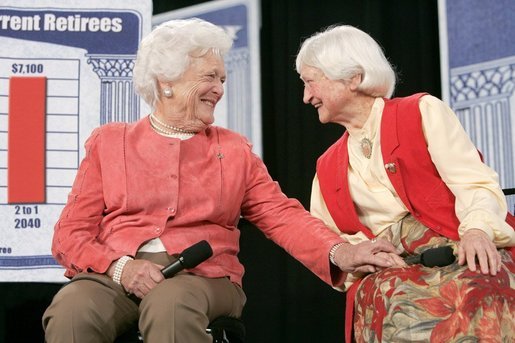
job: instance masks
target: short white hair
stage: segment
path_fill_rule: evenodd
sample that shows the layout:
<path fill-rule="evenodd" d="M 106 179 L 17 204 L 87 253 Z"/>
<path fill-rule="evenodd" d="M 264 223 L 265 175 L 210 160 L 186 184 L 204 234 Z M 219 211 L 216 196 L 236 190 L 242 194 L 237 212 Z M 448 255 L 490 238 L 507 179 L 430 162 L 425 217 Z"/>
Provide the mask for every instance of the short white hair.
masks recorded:
<path fill-rule="evenodd" d="M 133 72 L 133 81 L 136 92 L 153 108 L 159 100 L 159 88 L 158 81 L 168 82 L 178 80 L 189 66 L 192 58 L 201 57 L 210 51 L 223 57 L 232 46 L 233 40 L 222 28 L 211 23 L 197 18 L 181 20 L 171 20 L 161 24 L 142 40 L 139 47 Z"/>
<path fill-rule="evenodd" d="M 356 75 L 361 74 L 362 79 L 358 89 L 364 93 L 373 96 L 390 98 L 394 91 L 396 80 L 395 72 L 385 56 L 379 44 L 368 34 L 352 26 L 346 25 L 332 26 L 323 31 L 317 33 L 305 40 L 302 44 L 296 59 L 296 69 L 299 74 L 302 66 L 306 65 L 320 69 L 331 80 L 349 80 Z"/>

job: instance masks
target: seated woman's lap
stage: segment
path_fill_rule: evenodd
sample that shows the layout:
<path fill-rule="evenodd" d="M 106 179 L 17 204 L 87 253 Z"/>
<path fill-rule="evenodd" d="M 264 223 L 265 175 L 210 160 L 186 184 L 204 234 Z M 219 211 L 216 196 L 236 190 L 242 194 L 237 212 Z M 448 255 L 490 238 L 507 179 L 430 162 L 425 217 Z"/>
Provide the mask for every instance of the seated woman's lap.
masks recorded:
<path fill-rule="evenodd" d="M 357 292 L 355 302 L 354 332 L 357 342 L 409 342 L 413 341 L 430 342 L 454 342 L 467 337 L 480 339 L 485 342 L 500 342 L 515 337 L 515 265 L 511 255 L 505 250 L 501 250 L 503 266 L 497 276 L 483 275 L 478 272 L 470 272 L 466 266 L 459 266 L 457 262 L 445 267 L 428 268 L 421 265 L 414 265 L 404 268 L 390 268 L 364 278 Z"/>
<path fill-rule="evenodd" d="M 54 298 L 52 303 L 44 314 L 43 321 L 48 337 L 59 337 L 62 341 L 89 342 L 111 342 L 135 323 L 139 318 L 139 326 L 145 340 L 174 342 L 174 340 L 199 342 L 212 340 L 205 330 L 210 320 L 222 315 L 240 317 L 246 298 L 244 292 L 227 278 L 210 279 L 183 273 L 165 280 L 152 290 L 141 302 L 140 307 L 128 296 L 122 288 L 104 274 L 79 274 L 69 283 L 62 288 Z M 152 326 L 155 339 L 145 335 L 145 330 Z M 185 332 L 187 336 L 180 338 L 181 332 Z M 182 329 L 176 331 L 177 326 Z"/>

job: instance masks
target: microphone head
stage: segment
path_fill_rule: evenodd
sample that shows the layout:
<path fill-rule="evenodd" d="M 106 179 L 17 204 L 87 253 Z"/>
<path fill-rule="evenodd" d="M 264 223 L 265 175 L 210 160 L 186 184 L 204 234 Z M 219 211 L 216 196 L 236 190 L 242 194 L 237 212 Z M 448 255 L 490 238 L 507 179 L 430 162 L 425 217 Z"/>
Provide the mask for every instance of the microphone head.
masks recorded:
<path fill-rule="evenodd" d="M 185 249 L 180 255 L 182 258 L 182 265 L 187 269 L 193 268 L 213 255 L 212 249 L 210 245 L 207 241 L 203 240 Z"/>
<path fill-rule="evenodd" d="M 449 265 L 453 263 L 456 259 L 453 253 L 453 250 L 451 246 L 441 246 L 443 247 L 432 248 L 425 251 L 421 255 L 421 262 L 424 266 L 429 267 L 441 267 Z"/>

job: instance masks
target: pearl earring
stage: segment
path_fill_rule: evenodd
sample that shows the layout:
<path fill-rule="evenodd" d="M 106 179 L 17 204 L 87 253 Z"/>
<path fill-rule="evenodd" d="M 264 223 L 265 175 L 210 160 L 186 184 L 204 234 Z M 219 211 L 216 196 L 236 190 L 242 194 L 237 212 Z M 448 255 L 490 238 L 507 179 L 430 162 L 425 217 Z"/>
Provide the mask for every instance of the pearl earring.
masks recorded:
<path fill-rule="evenodd" d="M 163 89 L 163 95 L 168 98 L 172 97 L 173 93 L 172 89 L 168 87 L 167 87 Z"/>

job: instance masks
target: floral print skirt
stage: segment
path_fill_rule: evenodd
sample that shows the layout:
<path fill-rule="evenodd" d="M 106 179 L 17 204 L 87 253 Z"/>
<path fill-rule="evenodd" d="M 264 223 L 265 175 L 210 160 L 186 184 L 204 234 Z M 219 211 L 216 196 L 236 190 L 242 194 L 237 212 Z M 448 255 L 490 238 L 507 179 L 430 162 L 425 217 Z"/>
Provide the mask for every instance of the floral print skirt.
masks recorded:
<path fill-rule="evenodd" d="M 515 264 L 509 252 L 505 250 L 500 250 L 503 263 L 501 271 L 494 276 L 473 272 L 455 262 L 449 266 L 428 268 L 418 264 L 402 268 L 390 268 L 366 276 L 358 287 L 354 303 L 354 337 L 357 342 L 464 342 L 515 342 Z M 445 245 L 456 246 L 456 243 L 439 236 L 416 222 L 410 216 L 396 232 L 391 230 L 385 234 L 384 238 L 399 242 L 407 253 L 419 253 L 430 247 Z"/>

